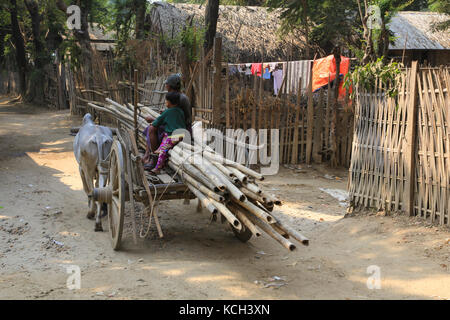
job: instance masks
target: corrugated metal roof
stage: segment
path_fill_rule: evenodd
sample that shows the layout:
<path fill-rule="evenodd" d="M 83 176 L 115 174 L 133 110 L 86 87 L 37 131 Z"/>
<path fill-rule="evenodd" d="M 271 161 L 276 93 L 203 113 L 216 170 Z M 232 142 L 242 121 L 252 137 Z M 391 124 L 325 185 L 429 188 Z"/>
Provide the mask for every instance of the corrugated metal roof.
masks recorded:
<path fill-rule="evenodd" d="M 434 23 L 444 21 L 450 18 L 448 15 L 432 12 L 425 12 L 403 11 L 397 13 L 392 19 L 388 26 L 396 38 L 395 43 L 389 45 L 389 50 L 401 50 L 405 48 L 405 41 L 406 43 L 406 49 L 450 49 L 450 31 L 433 31 L 432 26 Z"/>

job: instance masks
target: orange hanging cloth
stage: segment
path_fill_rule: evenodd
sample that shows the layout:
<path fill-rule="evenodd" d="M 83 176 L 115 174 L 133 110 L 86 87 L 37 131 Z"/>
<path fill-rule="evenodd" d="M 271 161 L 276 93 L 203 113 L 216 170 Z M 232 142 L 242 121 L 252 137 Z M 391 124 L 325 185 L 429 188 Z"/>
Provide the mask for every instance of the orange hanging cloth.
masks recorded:
<path fill-rule="evenodd" d="M 334 55 L 330 55 L 320 59 L 315 60 L 313 65 L 312 76 L 312 91 L 314 92 L 328 84 L 328 81 L 332 82 L 335 78 L 336 74 L 336 65 Z M 350 65 L 350 58 L 345 57 L 341 55 L 340 70 L 340 82 L 338 99 L 345 99 L 345 89 L 343 86 L 343 80 L 344 76 L 348 73 Z M 350 90 L 351 93 L 351 87 Z"/>

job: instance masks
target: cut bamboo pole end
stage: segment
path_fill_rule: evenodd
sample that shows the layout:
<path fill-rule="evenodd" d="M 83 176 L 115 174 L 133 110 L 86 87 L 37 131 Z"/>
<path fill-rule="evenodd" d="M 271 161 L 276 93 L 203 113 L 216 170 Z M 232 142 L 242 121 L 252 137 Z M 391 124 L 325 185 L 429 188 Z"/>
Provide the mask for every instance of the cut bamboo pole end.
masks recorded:
<path fill-rule="evenodd" d="M 229 205 L 230 210 L 232 211 L 245 227 L 251 231 L 253 235 L 257 237 L 261 236 L 261 233 L 257 227 L 250 220 L 245 214 L 244 211 L 246 209 L 242 208 L 231 203 Z"/>
<path fill-rule="evenodd" d="M 211 200 L 215 207 L 217 207 L 220 212 L 230 223 L 233 227 L 239 231 L 242 230 L 242 226 L 240 222 L 232 212 L 223 204 L 212 199 Z"/>

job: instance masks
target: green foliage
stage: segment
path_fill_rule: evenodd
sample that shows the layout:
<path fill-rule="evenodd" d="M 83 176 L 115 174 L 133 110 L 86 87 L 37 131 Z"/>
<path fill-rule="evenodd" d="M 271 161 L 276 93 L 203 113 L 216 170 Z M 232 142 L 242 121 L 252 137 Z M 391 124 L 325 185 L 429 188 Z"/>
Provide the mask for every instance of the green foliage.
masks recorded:
<path fill-rule="evenodd" d="M 448 0 L 429 0 L 430 2 L 430 6 L 429 6 L 432 11 L 448 14 L 446 15 L 450 15 L 450 1 Z M 448 19 L 440 23 L 436 23 L 433 27 L 435 30 L 439 30 L 444 31 L 450 28 L 450 18 L 448 18 Z"/>
<path fill-rule="evenodd" d="M 185 29 L 178 33 L 172 39 L 166 36 L 161 39 L 169 48 L 178 49 L 182 46 L 186 48 L 188 57 L 190 61 L 196 61 L 200 59 L 200 49 L 204 41 L 206 27 L 200 27 L 192 25 L 193 26 L 186 26 Z"/>
<path fill-rule="evenodd" d="M 372 91 L 375 87 L 378 78 L 387 89 L 388 96 L 395 98 L 398 94 L 398 88 L 397 83 L 400 72 L 399 64 L 395 62 L 392 62 L 388 64 L 383 64 L 383 56 L 374 62 L 371 62 L 363 66 L 357 66 L 353 72 L 347 74 L 344 79 L 344 87 L 348 89 L 353 85 L 361 87 L 368 91 Z M 351 97 L 353 99 L 354 90 Z"/>
<path fill-rule="evenodd" d="M 309 39 L 311 44 L 318 46 L 328 52 L 330 52 L 334 45 L 338 45 L 357 44 L 354 40 L 357 29 L 360 24 L 359 17 L 358 8 L 356 0 L 295 0 L 291 1 L 279 0 L 267 0 L 267 4 L 272 11 L 282 7 L 281 20 L 282 18 L 282 33 L 289 33 L 293 28 L 304 32 L 306 25 L 306 18 L 309 31 Z"/>
<path fill-rule="evenodd" d="M 206 27 L 202 27 L 197 29 L 195 26 L 189 26 L 184 30 L 180 33 L 181 41 L 182 45 L 187 49 L 187 54 L 190 61 L 196 61 L 200 59 L 199 55 L 200 51 L 199 49 L 204 42 Z"/>

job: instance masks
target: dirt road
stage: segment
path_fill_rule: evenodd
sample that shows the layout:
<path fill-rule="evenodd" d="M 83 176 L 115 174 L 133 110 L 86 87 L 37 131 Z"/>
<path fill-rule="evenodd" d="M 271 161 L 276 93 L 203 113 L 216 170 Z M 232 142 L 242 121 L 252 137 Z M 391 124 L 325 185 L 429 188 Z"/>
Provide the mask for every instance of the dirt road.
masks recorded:
<path fill-rule="evenodd" d="M 272 240 L 264 236 L 244 244 L 235 239 L 230 229 L 219 223 L 210 223 L 206 212 L 196 213 L 196 200 L 188 205 L 175 201 L 161 205 L 160 215 L 165 237 L 159 240 L 154 234 L 134 245 L 129 234 L 125 235 L 124 249 L 118 252 L 111 250 L 108 232 L 94 232 L 94 223 L 86 218 L 87 203 L 72 150 L 73 136 L 69 136 L 69 127 L 80 124 L 80 118 L 71 118 L 67 112 L 54 112 L 9 101 L 5 96 L 0 99 L 0 299 L 266 299 L 450 299 L 450 234 L 448 229 L 428 225 L 420 220 L 399 216 L 392 217 L 373 214 L 344 218 L 345 206 L 323 189 L 346 190 L 347 171 L 332 171 L 320 166 L 293 169 L 282 168 L 277 176 L 269 177 L 264 183 L 266 188 L 284 200 L 286 204 L 277 211 L 290 223 L 311 239 L 310 247 L 300 247 L 291 253 Z M 78 265 L 81 271 L 81 290 L 69 290 L 66 286 L 68 265 Z M 381 289 L 367 289 L 367 267 L 379 266 Z M 283 280 L 272 281 L 275 275 Z"/>

